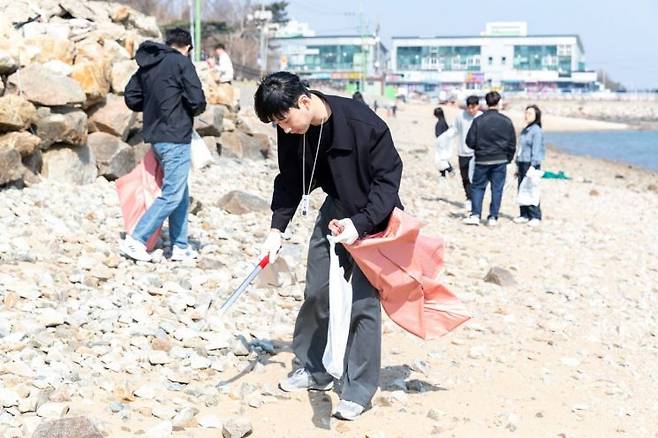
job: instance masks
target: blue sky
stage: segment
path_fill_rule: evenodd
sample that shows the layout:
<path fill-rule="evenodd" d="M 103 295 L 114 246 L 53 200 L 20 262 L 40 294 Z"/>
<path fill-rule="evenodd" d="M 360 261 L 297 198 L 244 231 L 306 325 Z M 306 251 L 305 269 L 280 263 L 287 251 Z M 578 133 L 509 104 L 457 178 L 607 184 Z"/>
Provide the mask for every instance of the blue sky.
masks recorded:
<path fill-rule="evenodd" d="M 658 88 L 658 0 L 626 0 L 622 1 L 604 0 L 470 0 L 447 1 L 443 0 L 409 0 L 397 1 L 355 0 L 289 0 L 288 15 L 300 21 L 307 21 L 318 34 L 354 34 L 359 32 L 359 18 L 355 14 L 362 10 L 372 30 L 379 21 L 384 44 L 390 48 L 390 36 L 479 35 L 487 21 L 527 21 L 529 34 L 579 34 L 584 45 L 588 69 L 605 69 L 612 79 L 621 82 L 628 88 Z"/>

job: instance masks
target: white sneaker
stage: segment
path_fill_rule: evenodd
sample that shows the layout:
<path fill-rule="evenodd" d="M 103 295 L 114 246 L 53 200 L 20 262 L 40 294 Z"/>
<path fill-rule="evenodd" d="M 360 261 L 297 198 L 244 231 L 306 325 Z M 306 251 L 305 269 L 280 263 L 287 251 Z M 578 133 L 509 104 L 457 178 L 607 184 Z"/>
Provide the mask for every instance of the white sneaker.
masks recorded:
<path fill-rule="evenodd" d="M 528 222 L 528 226 L 533 227 L 539 227 L 541 224 L 541 220 L 537 219 L 533 219 Z"/>
<path fill-rule="evenodd" d="M 340 400 L 338 406 L 333 414 L 336 418 L 344 420 L 353 421 L 364 412 L 364 407 L 354 402 L 349 401 L 345 400 Z"/>
<path fill-rule="evenodd" d="M 294 392 L 310 390 L 325 391 L 329 390 L 333 388 L 333 380 L 331 380 L 327 383 L 322 384 L 318 383 L 308 371 L 304 368 L 299 368 L 290 376 L 279 382 L 279 388 L 286 392 Z"/>
<path fill-rule="evenodd" d="M 489 226 L 496 226 L 497 224 L 497 219 L 492 217 L 488 219 L 487 224 Z"/>
<path fill-rule="evenodd" d="M 144 244 L 131 236 L 127 234 L 125 238 L 119 242 L 120 253 L 134 260 L 141 261 L 147 261 L 147 262 L 152 260 L 152 256 L 148 253 Z"/>
<path fill-rule="evenodd" d="M 464 219 L 463 218 L 463 223 L 467 225 L 473 225 L 477 226 L 480 225 L 480 219 L 478 216 L 474 215 L 470 215 L 470 216 Z"/>
<path fill-rule="evenodd" d="M 184 249 L 174 245 L 172 249 L 172 252 L 170 260 L 173 261 L 184 261 L 193 260 L 198 258 L 198 253 L 194 250 L 188 244 L 188 247 Z"/>
<path fill-rule="evenodd" d="M 522 216 L 520 216 L 515 218 L 514 217 L 513 222 L 516 224 L 525 224 L 529 222 L 530 220 L 529 218 Z"/>

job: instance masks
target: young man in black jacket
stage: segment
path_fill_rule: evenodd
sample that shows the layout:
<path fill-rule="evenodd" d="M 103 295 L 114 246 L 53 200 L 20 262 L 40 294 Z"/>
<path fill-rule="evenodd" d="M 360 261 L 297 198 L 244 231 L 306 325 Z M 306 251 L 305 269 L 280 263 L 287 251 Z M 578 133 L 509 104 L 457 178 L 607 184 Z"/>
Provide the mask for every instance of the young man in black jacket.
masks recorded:
<path fill-rule="evenodd" d="M 514 126 L 509 118 L 499 113 L 498 107 L 501 97 L 498 92 L 493 91 L 486 94 L 485 99 L 489 109 L 478 117 L 474 119 L 466 138 L 466 145 L 474 150 L 475 164 L 471 188 L 472 206 L 471 215 L 464 219 L 464 223 L 470 225 L 479 225 L 482 211 L 483 200 L 487 182 L 491 183 L 491 201 L 488 222 L 490 226 L 496 225 L 500 208 L 505 181 L 507 164 L 511 162 L 514 156 L 516 148 L 516 136 Z"/>
<path fill-rule="evenodd" d="M 255 109 L 262 122 L 277 124 L 279 174 L 275 180 L 271 207 L 273 212 L 270 232 L 262 248 L 273 262 L 281 246 L 281 237 L 301 201 L 301 215 L 309 215 L 308 194 L 320 186 L 328 196 L 318 213 L 314 230 L 310 239 L 304 301 L 297 317 L 293 338 L 293 351 L 303 366 L 278 385 L 285 391 L 328 390 L 333 386 L 333 379 L 322 366 L 322 356 L 326 345 L 329 313 L 329 243 L 326 237 L 329 231 L 341 242 L 351 244 L 359 238 L 383 230 L 393 209 L 402 207 L 398 194 L 402 170 L 402 162 L 395 148 L 387 125 L 368 107 L 351 99 L 328 95 L 309 90 L 295 74 L 280 71 L 264 78 L 255 93 Z M 353 420 L 367 408 L 378 386 L 380 368 L 381 324 L 380 304 L 377 290 L 372 286 L 341 245 L 336 245 L 337 252 L 347 275 L 351 275 L 353 300 L 340 401 L 334 415 L 342 419 Z"/>
<path fill-rule="evenodd" d="M 151 143 L 154 152 L 164 171 L 164 176 L 161 194 L 143 215 L 133 231 L 119 244 L 122 253 L 136 260 L 149 261 L 152 257 L 146 250 L 145 243 L 161 224 L 169 217 L 169 230 L 172 247 L 172 260 L 183 260 L 196 258 L 196 253 L 189 247 L 187 235 L 187 218 L 189 202 L 188 179 L 190 164 L 190 145 L 193 126 L 193 117 L 202 113 L 206 106 L 205 96 L 194 66 L 188 56 L 192 46 L 190 33 L 178 27 L 167 32 L 166 45 L 150 41 L 141 44 L 136 54 L 139 69 L 131 78 L 124 92 L 125 103 L 131 110 L 144 113 L 143 134 L 145 141 Z"/>

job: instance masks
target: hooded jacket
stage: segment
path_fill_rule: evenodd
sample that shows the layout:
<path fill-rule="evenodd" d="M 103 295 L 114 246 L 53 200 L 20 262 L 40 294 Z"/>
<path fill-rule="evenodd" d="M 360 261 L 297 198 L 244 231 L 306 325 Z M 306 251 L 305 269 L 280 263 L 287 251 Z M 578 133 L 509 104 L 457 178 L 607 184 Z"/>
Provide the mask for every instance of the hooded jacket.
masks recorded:
<path fill-rule="evenodd" d="M 131 110 L 144 113 L 143 137 L 147 143 L 190 143 L 193 126 L 193 117 L 202 113 L 206 106 L 205 96 L 194 66 L 189 58 L 184 56 L 177 50 L 160 43 L 145 41 L 139 47 L 135 56 L 139 69 L 131 78 L 124 92 L 125 103 Z"/>

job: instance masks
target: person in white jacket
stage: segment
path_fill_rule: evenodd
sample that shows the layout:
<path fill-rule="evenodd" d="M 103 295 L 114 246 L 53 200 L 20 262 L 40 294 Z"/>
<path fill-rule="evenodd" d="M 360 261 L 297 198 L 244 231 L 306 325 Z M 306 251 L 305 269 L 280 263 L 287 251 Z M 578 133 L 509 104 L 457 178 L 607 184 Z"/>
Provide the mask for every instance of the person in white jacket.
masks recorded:
<path fill-rule="evenodd" d="M 458 135 L 458 162 L 463 185 L 466 197 L 466 201 L 464 207 L 467 211 L 471 212 L 471 178 L 469 174 L 469 166 L 474 154 L 473 150 L 466 145 L 466 137 L 472 123 L 475 118 L 481 115 L 479 100 L 478 96 L 472 95 L 467 97 L 466 102 L 466 109 L 460 112 L 455 119 L 453 126 L 456 135 Z"/>
<path fill-rule="evenodd" d="M 216 63 L 216 67 L 219 74 L 219 79 L 220 83 L 226 83 L 231 84 L 234 77 L 234 71 L 232 62 L 228 53 L 226 52 L 224 44 L 220 43 L 215 46 Z"/>

